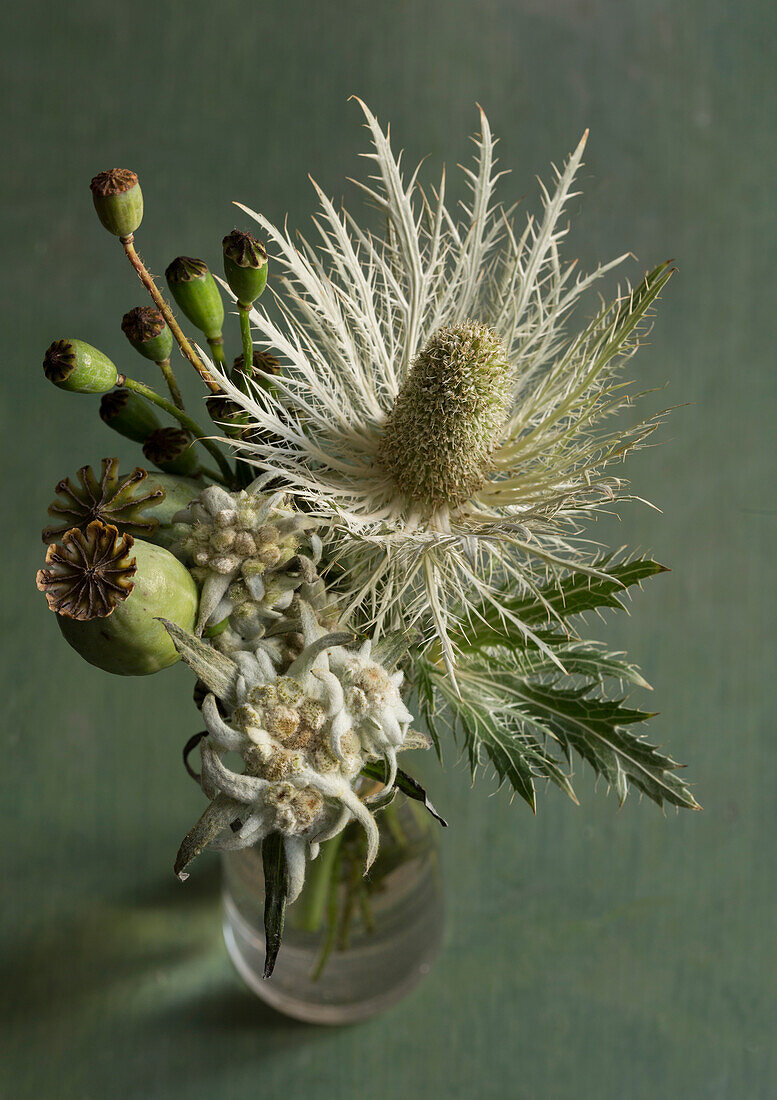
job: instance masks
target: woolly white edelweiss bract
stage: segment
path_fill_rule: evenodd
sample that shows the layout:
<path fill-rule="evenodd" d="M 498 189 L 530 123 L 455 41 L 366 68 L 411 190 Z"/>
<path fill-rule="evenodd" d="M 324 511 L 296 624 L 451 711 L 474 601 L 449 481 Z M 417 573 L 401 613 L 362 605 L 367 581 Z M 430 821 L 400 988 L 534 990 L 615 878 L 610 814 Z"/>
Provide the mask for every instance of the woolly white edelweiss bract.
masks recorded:
<path fill-rule="evenodd" d="M 416 170 L 407 181 L 376 118 L 362 105 L 373 142 L 376 173 L 363 189 L 388 226 L 382 238 L 362 229 L 348 212 L 339 213 L 319 188 L 318 247 L 293 238 L 257 213 L 286 286 L 276 296 L 280 321 L 258 307 L 251 315 L 259 340 L 286 360 L 271 393 L 254 386 L 248 396 L 222 374 L 223 388 L 249 415 L 256 432 L 235 443 L 243 458 L 277 474 L 312 513 L 326 520 L 336 583 L 356 621 L 377 631 L 417 625 L 426 641 L 438 638 L 450 673 L 456 664 L 454 635 L 486 601 L 536 642 L 529 626 L 502 606 L 502 593 L 532 592 L 547 579 L 571 567 L 597 575 L 595 552 L 579 538 L 584 515 L 623 493 L 624 482 L 605 473 L 606 466 L 643 440 L 655 421 L 624 428 L 602 423 L 632 399 L 614 375 L 646 332 L 646 312 L 671 273 L 666 265 L 649 274 L 638 288 L 622 295 L 574 336 L 565 325 L 581 294 L 625 256 L 582 276 L 559 259 L 562 219 L 585 146 L 585 135 L 560 172 L 552 191 L 542 187 L 544 210 L 520 232 L 497 200 L 494 141 L 483 113 L 473 169 L 463 170 L 471 194 L 460 218 L 445 206 L 445 175 L 436 190 L 422 191 Z"/>

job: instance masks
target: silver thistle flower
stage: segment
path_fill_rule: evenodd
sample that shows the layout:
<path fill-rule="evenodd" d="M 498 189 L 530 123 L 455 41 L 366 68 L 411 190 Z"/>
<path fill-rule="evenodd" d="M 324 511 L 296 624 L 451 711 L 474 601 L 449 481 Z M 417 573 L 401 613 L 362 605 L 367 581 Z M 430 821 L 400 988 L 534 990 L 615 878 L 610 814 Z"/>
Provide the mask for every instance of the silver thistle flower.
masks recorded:
<path fill-rule="evenodd" d="M 287 362 L 271 393 L 254 386 L 248 396 L 224 377 L 224 389 L 249 415 L 255 431 L 234 444 L 245 459 L 278 476 L 326 522 L 341 591 L 357 622 L 378 632 L 416 624 L 429 642 L 436 636 L 451 674 L 457 658 L 451 635 L 485 601 L 500 609 L 501 592 L 533 592 L 549 578 L 572 567 L 598 577 L 595 552 L 580 539 L 581 521 L 591 510 L 624 494 L 624 482 L 605 470 L 656 427 L 655 419 L 624 428 L 603 422 L 632 401 L 615 374 L 646 332 L 646 312 L 671 273 L 665 264 L 602 311 L 578 334 L 569 336 L 565 324 L 580 295 L 625 256 L 582 276 L 559 259 L 563 215 L 585 147 L 586 134 L 557 176 L 553 192 L 541 185 L 544 210 L 520 232 L 496 198 L 495 143 L 483 112 L 474 168 L 464 170 L 471 197 L 460 220 L 445 206 L 445 180 L 428 196 L 413 173 L 408 183 L 376 118 L 362 105 L 373 143 L 377 174 L 360 186 L 386 219 L 385 237 L 369 234 L 345 211 L 340 215 L 318 187 L 320 250 L 300 238 L 298 248 L 287 233 L 248 209 L 266 232 L 288 293 L 277 295 L 281 321 L 256 308 L 251 315 L 261 345 L 277 350 Z M 528 626 L 503 609 L 515 628 L 544 648 Z"/>

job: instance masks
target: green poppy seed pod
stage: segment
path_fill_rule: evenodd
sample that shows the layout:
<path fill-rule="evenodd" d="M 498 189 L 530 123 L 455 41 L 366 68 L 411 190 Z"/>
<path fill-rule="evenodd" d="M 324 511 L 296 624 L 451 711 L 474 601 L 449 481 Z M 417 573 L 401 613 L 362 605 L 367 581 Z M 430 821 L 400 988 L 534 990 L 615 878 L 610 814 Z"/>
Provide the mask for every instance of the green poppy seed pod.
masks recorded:
<path fill-rule="evenodd" d="M 173 336 L 161 313 L 152 307 L 143 306 L 134 308 L 124 315 L 120 327 L 134 349 L 146 358 L 156 363 L 166 362 L 170 357 L 173 346 Z"/>
<path fill-rule="evenodd" d="M 225 277 L 230 288 L 235 295 L 239 304 L 246 308 L 250 307 L 260 296 L 265 288 L 268 270 L 268 258 L 264 245 L 251 235 L 235 229 L 223 239 L 223 257 Z"/>
<path fill-rule="evenodd" d="M 43 368 L 47 379 L 60 388 L 73 392 L 87 394 L 104 393 L 112 389 L 116 384 L 118 377 L 117 369 L 110 359 L 97 349 L 82 341 L 74 339 L 63 339 L 52 342 L 44 355 Z"/>
<path fill-rule="evenodd" d="M 165 276 L 171 293 L 178 306 L 193 325 L 203 332 L 208 340 L 214 340 L 221 336 L 224 317 L 224 305 L 216 283 L 206 264 L 198 259 L 187 257 L 178 257 L 166 269 Z"/>
<path fill-rule="evenodd" d="M 265 389 L 271 388 L 273 378 L 281 373 L 282 368 L 278 359 L 270 353 L 256 348 L 253 353 L 252 364 L 248 372 L 248 377 Z M 243 356 L 241 355 L 234 359 L 231 378 L 232 382 L 245 393 L 250 393 L 250 388 L 247 384 Z"/>
<path fill-rule="evenodd" d="M 159 523 L 153 534 L 144 536 L 147 540 L 171 550 L 176 545 L 190 528 L 187 524 L 173 522 L 175 516 L 187 507 L 202 491 L 202 483 L 192 479 L 170 474 L 152 472 L 147 480 L 149 490 L 160 489 L 164 490 L 164 496 L 154 507 L 153 515 Z"/>
<path fill-rule="evenodd" d="M 143 198 L 137 175 L 132 171 L 125 169 L 112 169 L 100 173 L 92 179 L 90 186 L 96 211 L 104 227 L 113 234 L 120 237 L 127 237 L 134 233 L 141 224 L 143 215 Z"/>
<path fill-rule="evenodd" d="M 124 389 L 116 389 L 104 395 L 101 401 L 99 412 L 101 419 L 110 427 L 121 435 L 135 442 L 143 443 L 150 434 L 161 427 L 160 421 L 148 403 L 131 391 Z"/>
<path fill-rule="evenodd" d="M 191 438 L 185 430 L 171 427 L 164 427 L 156 430 L 147 437 L 143 445 L 143 453 L 146 458 L 164 472 L 184 476 L 192 476 L 198 472 L 199 466 Z"/>
<path fill-rule="evenodd" d="M 50 607 L 57 612 L 57 622 L 67 642 L 89 663 L 116 675 L 146 675 L 176 664 L 179 656 L 159 618 L 171 620 L 188 632 L 193 631 L 198 602 L 197 586 L 187 568 L 165 548 L 118 533 L 117 529 L 95 521 L 84 531 L 67 532 L 60 546 L 49 546 L 46 567 L 38 573 L 38 587 L 45 591 Z"/>
<path fill-rule="evenodd" d="M 249 422 L 250 418 L 249 414 L 228 397 L 222 394 L 206 397 L 206 406 L 210 417 L 214 424 L 225 431 L 227 435 L 235 437 L 240 435 L 244 426 Z"/>

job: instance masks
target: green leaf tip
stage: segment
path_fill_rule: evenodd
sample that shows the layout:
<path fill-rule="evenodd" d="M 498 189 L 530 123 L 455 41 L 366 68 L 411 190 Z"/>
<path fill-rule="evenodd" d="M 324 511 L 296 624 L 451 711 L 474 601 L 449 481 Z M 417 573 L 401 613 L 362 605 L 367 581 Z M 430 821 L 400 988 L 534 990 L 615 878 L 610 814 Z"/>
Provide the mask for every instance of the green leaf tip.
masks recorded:
<path fill-rule="evenodd" d="M 264 922 L 266 945 L 265 964 L 262 978 L 267 979 L 272 975 L 281 945 L 285 922 L 285 916 L 289 887 L 289 874 L 282 834 L 272 833 L 262 841 L 262 855 L 265 884 Z"/>

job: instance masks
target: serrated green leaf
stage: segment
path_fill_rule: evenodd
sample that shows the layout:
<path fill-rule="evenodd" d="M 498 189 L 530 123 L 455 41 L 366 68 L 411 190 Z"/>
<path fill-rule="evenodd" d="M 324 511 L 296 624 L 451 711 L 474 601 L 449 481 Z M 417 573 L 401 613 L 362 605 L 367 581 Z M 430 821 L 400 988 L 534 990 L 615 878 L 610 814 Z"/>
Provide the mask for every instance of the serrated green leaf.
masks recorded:
<path fill-rule="evenodd" d="M 428 662 L 420 658 L 413 663 L 413 681 L 417 693 L 422 716 L 427 730 L 432 740 L 438 760 L 442 761 L 441 746 L 438 732 L 436 728 L 437 722 L 437 716 L 435 710 L 435 694 L 431 668 Z"/>
<path fill-rule="evenodd" d="M 536 812 L 535 779 L 549 779 L 561 788 L 568 796 L 577 801 L 567 775 L 558 761 L 534 735 L 546 735 L 536 720 L 529 729 L 515 709 L 505 704 L 498 681 L 490 677 L 488 689 L 477 691 L 471 676 L 461 676 L 459 693 L 453 691 L 442 674 L 427 666 L 425 673 L 432 694 L 437 689 L 445 702 L 454 732 L 464 744 L 473 778 L 485 757 L 492 765 L 500 785 L 506 782 Z"/>
<path fill-rule="evenodd" d="M 570 676 L 584 677 L 594 684 L 600 684 L 609 679 L 613 679 L 650 690 L 650 686 L 636 666 L 618 656 L 609 653 L 601 646 L 592 642 L 571 642 L 564 636 L 559 636 L 559 643 L 556 649 L 557 656 Z M 558 667 L 550 661 L 545 653 L 536 649 L 527 649 L 523 651 L 512 651 L 509 656 L 511 664 L 497 653 L 489 654 L 488 660 L 496 667 L 503 667 L 514 673 L 518 671 L 525 677 L 549 676 L 558 677 Z"/>
<path fill-rule="evenodd" d="M 535 716 L 552 732 L 567 753 L 571 750 L 578 752 L 612 787 L 621 803 L 625 800 L 630 783 L 661 806 L 666 802 L 690 809 L 699 808 L 689 789 L 674 772 L 681 766 L 636 734 L 623 727 L 644 722 L 654 714 L 626 707 L 621 700 L 612 700 L 591 695 L 588 688 L 563 688 L 552 685 L 537 685 L 524 682 L 515 692 L 524 699 L 528 714 Z"/>

